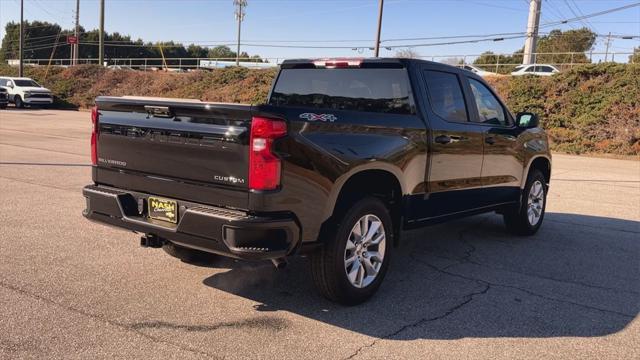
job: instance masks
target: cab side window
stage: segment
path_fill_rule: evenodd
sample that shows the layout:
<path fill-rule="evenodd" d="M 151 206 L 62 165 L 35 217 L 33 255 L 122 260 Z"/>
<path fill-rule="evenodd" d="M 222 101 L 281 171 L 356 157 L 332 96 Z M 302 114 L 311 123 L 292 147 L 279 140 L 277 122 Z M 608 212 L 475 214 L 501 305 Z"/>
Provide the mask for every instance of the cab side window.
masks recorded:
<path fill-rule="evenodd" d="M 438 71 L 426 70 L 424 73 L 427 84 L 428 92 L 432 110 L 440 117 L 447 121 L 458 122 L 468 122 L 468 115 L 461 86 L 457 75 L 452 73 Z"/>
<path fill-rule="evenodd" d="M 504 109 L 500 103 L 490 90 L 483 84 L 475 79 L 469 78 L 469 82 L 476 104 L 479 116 L 478 121 L 482 123 L 505 126 L 509 125 L 507 116 L 506 115 Z"/>

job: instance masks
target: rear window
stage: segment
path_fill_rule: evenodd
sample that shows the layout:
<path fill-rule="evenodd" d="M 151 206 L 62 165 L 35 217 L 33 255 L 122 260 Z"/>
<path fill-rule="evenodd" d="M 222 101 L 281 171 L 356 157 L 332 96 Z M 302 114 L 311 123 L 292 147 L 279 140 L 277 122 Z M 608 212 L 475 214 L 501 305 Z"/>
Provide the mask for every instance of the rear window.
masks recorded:
<path fill-rule="evenodd" d="M 271 105 L 297 107 L 401 114 L 413 114 L 413 109 L 411 104 L 408 77 L 405 69 L 283 69 L 279 76 L 269 102 Z"/>
<path fill-rule="evenodd" d="M 468 117 L 463 92 L 460 83 L 456 74 L 437 71 L 424 71 L 432 109 L 439 116 L 447 121 L 460 122 L 466 122 Z"/>

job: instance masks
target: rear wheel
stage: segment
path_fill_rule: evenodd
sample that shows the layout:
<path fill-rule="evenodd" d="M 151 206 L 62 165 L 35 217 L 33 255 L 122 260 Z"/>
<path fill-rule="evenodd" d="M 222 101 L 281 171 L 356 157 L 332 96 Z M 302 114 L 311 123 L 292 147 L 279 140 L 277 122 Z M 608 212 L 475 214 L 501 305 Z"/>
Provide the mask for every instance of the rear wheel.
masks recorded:
<path fill-rule="evenodd" d="M 544 176 L 539 170 L 535 169 L 530 172 L 523 192 L 520 206 L 516 208 L 511 208 L 504 213 L 504 218 L 505 224 L 510 231 L 519 235 L 532 235 L 536 233 L 540 227 L 543 221 L 546 207 L 547 184 Z"/>
<path fill-rule="evenodd" d="M 14 99 L 15 107 L 18 108 L 24 108 L 24 103 L 22 99 L 19 95 L 16 95 Z"/>
<path fill-rule="evenodd" d="M 168 241 L 162 248 L 166 253 L 187 263 L 194 263 L 199 264 L 210 263 L 216 260 L 218 255 L 206 252 L 188 248 L 181 246 L 175 244 Z"/>
<path fill-rule="evenodd" d="M 327 233 L 327 238 L 323 239 L 324 245 L 321 250 L 313 255 L 311 263 L 314 282 L 320 293 L 328 299 L 347 305 L 353 305 L 361 303 L 368 299 L 377 291 L 383 280 L 389 264 L 393 240 L 392 220 L 386 207 L 383 202 L 376 198 L 369 197 L 356 202 Z"/>

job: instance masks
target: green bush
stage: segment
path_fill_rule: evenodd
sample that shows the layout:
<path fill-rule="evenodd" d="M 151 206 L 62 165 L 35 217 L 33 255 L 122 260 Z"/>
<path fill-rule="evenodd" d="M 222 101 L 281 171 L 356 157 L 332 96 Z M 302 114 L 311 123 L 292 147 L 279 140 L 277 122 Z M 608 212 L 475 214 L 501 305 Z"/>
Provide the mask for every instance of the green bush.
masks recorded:
<path fill-rule="evenodd" d="M 543 127 L 547 129 L 552 142 L 552 148 L 557 151 L 579 154 L 588 153 L 609 153 L 623 155 L 640 155 L 640 64 L 621 64 L 607 63 L 582 65 L 551 77 L 494 77 L 489 80 L 514 113 L 526 110 L 536 112 L 540 116 Z"/>

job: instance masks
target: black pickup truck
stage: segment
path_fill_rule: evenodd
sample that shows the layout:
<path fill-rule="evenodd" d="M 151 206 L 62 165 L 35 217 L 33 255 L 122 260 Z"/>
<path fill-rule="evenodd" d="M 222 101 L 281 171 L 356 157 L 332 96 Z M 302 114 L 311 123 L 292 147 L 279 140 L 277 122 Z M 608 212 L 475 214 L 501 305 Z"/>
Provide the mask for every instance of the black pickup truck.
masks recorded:
<path fill-rule="evenodd" d="M 483 79 L 466 70 L 416 59 L 356 59 L 291 60 L 283 62 L 265 105 L 209 103 L 193 100 L 123 97 L 98 97 L 92 113 L 93 129 L 91 137 L 93 183 L 82 190 L 86 201 L 85 218 L 141 233 L 143 246 L 164 248 L 170 254 L 185 259 L 216 254 L 242 259 L 272 260 L 277 267 L 286 263 L 286 256 L 309 253 L 313 280 L 324 297 L 349 305 L 365 301 L 378 289 L 386 273 L 394 247 L 399 246 L 401 231 L 485 212 L 501 213 L 509 230 L 526 236 L 536 232 L 543 220 L 552 164 L 546 135 L 532 112 L 513 115 Z"/>

